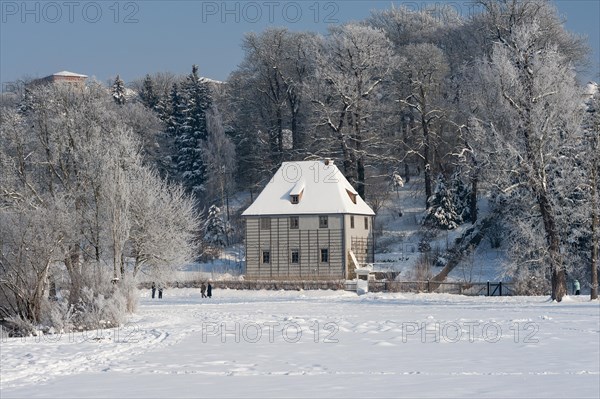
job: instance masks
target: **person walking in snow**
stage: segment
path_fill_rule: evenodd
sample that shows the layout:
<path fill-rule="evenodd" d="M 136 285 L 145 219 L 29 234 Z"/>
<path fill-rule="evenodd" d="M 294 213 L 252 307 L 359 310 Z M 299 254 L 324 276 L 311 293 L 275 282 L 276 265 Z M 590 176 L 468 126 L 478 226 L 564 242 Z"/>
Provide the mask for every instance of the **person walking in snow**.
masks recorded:
<path fill-rule="evenodd" d="M 162 299 L 163 292 L 163 288 L 162 285 L 159 285 L 158 290 L 158 298 L 161 299 Z"/>
<path fill-rule="evenodd" d="M 201 296 L 202 298 L 206 298 L 207 297 L 205 293 L 206 291 L 206 286 L 203 281 L 203 283 L 201 285 Z"/>
<path fill-rule="evenodd" d="M 151 287 L 151 291 L 152 299 L 154 299 L 155 298 L 156 286 L 154 282 L 153 282 Z"/>
<path fill-rule="evenodd" d="M 580 284 L 578 280 L 577 279 L 574 281 L 573 288 L 574 286 L 575 295 L 580 295 Z"/>
<path fill-rule="evenodd" d="M 210 298 L 212 297 L 212 286 L 210 282 L 209 282 L 207 286 L 207 297 Z"/>

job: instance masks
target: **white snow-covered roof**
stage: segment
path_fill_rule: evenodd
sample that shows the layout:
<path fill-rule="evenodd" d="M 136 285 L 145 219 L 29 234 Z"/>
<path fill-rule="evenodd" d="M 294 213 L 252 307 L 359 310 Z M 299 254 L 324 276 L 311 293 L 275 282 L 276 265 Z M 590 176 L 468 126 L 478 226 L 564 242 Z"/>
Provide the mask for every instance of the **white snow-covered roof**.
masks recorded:
<path fill-rule="evenodd" d="M 79 74 L 67 71 L 63 71 L 55 73 L 51 76 L 61 76 L 78 77 L 85 78 L 89 77 L 87 75 Z"/>
<path fill-rule="evenodd" d="M 584 89 L 584 95 L 592 97 L 598 90 L 600 90 L 600 87 L 598 83 L 590 81 L 591 82 L 588 82 Z"/>
<path fill-rule="evenodd" d="M 326 214 L 347 214 L 376 215 L 373 211 L 356 192 L 334 163 L 330 160 L 327 166 L 324 161 L 313 161 L 284 162 L 277 172 L 252 204 L 243 212 L 242 216 L 281 215 Z M 291 202 L 291 195 L 301 195 L 299 203 L 295 204 Z"/>
<path fill-rule="evenodd" d="M 203 77 L 199 78 L 204 81 L 204 82 L 216 84 L 225 84 L 226 82 L 221 81 L 209 78 Z"/>

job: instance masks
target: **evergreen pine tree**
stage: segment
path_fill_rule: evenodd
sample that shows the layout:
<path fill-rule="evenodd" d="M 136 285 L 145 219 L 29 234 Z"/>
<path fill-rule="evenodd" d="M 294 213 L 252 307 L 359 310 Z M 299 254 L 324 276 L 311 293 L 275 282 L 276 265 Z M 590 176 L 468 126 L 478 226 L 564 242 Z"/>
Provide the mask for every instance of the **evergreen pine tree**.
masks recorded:
<path fill-rule="evenodd" d="M 158 107 L 160 98 L 155 89 L 153 80 L 149 74 L 147 74 L 144 79 L 141 91 L 139 92 L 140 99 L 145 106 L 151 110 L 158 111 Z"/>
<path fill-rule="evenodd" d="M 19 112 L 24 115 L 33 110 L 34 106 L 34 100 L 33 100 L 31 91 L 29 87 L 25 86 L 22 99 L 21 100 L 19 107 Z"/>
<path fill-rule="evenodd" d="M 212 101 L 208 85 L 203 79 L 198 76 L 198 65 L 193 65 L 191 73 L 183 84 L 183 89 L 187 102 L 187 117 L 186 122 L 192 135 L 197 138 L 205 141 L 208 135 L 206 118 L 206 114 L 212 105 Z"/>
<path fill-rule="evenodd" d="M 452 175 L 450 184 L 451 196 L 454 204 L 454 208 L 460 220 L 458 223 L 462 223 L 471 221 L 471 193 L 461 178 L 460 173 L 457 171 Z"/>
<path fill-rule="evenodd" d="M 221 210 L 216 205 L 212 205 L 209 209 L 207 218 L 204 227 L 204 241 L 213 249 L 220 252 L 226 245 L 227 240 L 226 237 L 226 226 L 221 214 Z"/>
<path fill-rule="evenodd" d="M 442 229 L 449 230 L 456 229 L 462 221 L 460 216 L 456 210 L 452 190 L 448 188 L 446 181 L 443 175 L 439 175 L 437 179 L 433 195 L 428 200 L 428 207 L 425 219 L 425 223 Z"/>
<path fill-rule="evenodd" d="M 163 122 L 167 122 L 169 118 L 170 114 L 169 115 L 170 109 L 170 99 L 169 95 L 158 95 L 158 99 L 157 104 L 155 107 L 155 111 L 157 112 L 159 117 Z"/>
<path fill-rule="evenodd" d="M 177 165 L 178 173 L 184 186 L 190 191 L 198 195 L 204 190 L 205 174 L 206 169 L 202 161 L 202 147 L 208 136 L 206 118 L 206 114 L 210 108 L 212 102 L 210 96 L 208 84 L 198 76 L 198 67 L 194 65 L 191 73 L 182 85 L 181 111 L 183 115 L 183 122 L 176 137 Z"/>
<path fill-rule="evenodd" d="M 126 101 L 125 89 L 125 85 L 123 81 L 120 77 L 118 74 L 114 82 L 111 91 L 113 98 L 117 104 L 122 105 L 124 105 Z"/>
<path fill-rule="evenodd" d="M 185 105 L 177 83 L 174 83 L 170 93 L 166 116 L 167 133 L 173 144 L 173 148 L 171 158 L 169 162 L 172 175 L 179 179 L 179 149 L 181 145 L 180 141 L 185 120 Z"/>

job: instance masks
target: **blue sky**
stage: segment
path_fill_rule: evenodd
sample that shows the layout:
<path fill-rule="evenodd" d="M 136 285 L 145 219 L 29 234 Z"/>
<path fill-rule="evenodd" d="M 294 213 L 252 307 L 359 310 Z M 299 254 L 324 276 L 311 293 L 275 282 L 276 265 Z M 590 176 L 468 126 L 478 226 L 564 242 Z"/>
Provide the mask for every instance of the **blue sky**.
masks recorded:
<path fill-rule="evenodd" d="M 343 1 L 285 1 L 269 0 L 247 1 L 88 1 L 67 0 L 47 1 L 14 1 L 0 0 L 0 82 L 7 83 L 26 76 L 39 77 L 63 70 L 87 74 L 105 82 L 119 73 L 126 82 L 152 72 L 169 71 L 176 73 L 189 73 L 192 64 L 199 64 L 201 75 L 224 81 L 241 61 L 243 55 L 240 45 L 244 32 L 259 32 L 268 26 L 285 26 L 292 30 L 307 30 L 325 32 L 329 23 L 340 23 L 367 18 L 371 9 L 383 9 L 402 5 L 416 9 L 423 7 L 426 2 L 416 1 L 367 1 L 363 0 Z M 580 80 L 600 80 L 600 0 L 554 0 L 570 31 L 587 36 L 593 51 L 593 65 Z M 437 0 L 428 4 L 453 7 L 464 14 L 473 12 L 468 0 L 447 2 Z"/>

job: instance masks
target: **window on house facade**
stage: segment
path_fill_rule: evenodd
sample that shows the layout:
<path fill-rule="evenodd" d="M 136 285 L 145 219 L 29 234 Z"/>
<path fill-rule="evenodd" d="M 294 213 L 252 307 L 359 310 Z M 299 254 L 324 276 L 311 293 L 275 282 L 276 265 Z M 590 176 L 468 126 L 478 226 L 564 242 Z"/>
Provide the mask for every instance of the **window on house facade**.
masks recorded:
<path fill-rule="evenodd" d="M 270 230 L 271 228 L 271 222 L 270 218 L 260 218 L 260 229 L 263 230 Z"/>
<path fill-rule="evenodd" d="M 328 228 L 328 216 L 319 216 L 319 228 Z"/>
<path fill-rule="evenodd" d="M 354 220 L 354 216 L 350 216 L 350 226 L 353 230 L 355 227 Z"/>
<path fill-rule="evenodd" d="M 326 263 L 329 262 L 329 252 L 327 248 L 324 248 L 320 250 L 320 260 L 322 263 Z"/>
<path fill-rule="evenodd" d="M 369 221 L 368 217 L 365 217 L 364 220 L 364 226 L 367 231 L 369 228 Z"/>
<path fill-rule="evenodd" d="M 291 216 L 289 220 L 290 224 L 290 229 L 299 229 L 299 217 L 295 216 Z"/>
<path fill-rule="evenodd" d="M 297 250 L 292 250 L 291 253 L 291 263 L 299 263 L 299 251 Z"/>
<path fill-rule="evenodd" d="M 270 251 L 262 251 L 262 263 L 265 264 L 269 264 L 270 262 Z"/>
<path fill-rule="evenodd" d="M 298 204 L 299 202 L 299 195 L 291 195 L 291 203 L 294 204 Z"/>

